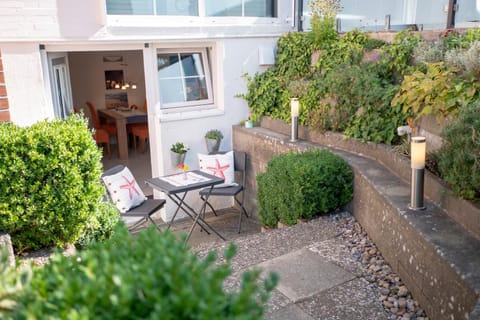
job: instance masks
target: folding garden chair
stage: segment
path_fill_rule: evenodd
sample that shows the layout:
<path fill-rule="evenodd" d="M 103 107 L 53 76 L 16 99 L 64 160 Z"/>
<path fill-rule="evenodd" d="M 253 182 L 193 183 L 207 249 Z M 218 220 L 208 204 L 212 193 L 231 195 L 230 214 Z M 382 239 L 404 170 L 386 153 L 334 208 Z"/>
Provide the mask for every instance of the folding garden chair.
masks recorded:
<path fill-rule="evenodd" d="M 128 228 L 132 230 L 148 220 L 156 226 L 159 231 L 161 230 L 152 218 L 152 215 L 163 207 L 166 201 L 163 199 L 147 199 L 138 185 L 138 184 L 128 168 L 123 165 L 118 165 L 105 171 L 102 175 L 102 179 L 106 185 L 109 196 L 111 200 L 116 206 L 120 213 L 121 217 L 126 218 L 141 218 Z"/>
<path fill-rule="evenodd" d="M 215 187 L 210 191 L 209 188 L 203 189 L 199 192 L 203 201 L 208 194 L 210 192 L 209 198 L 216 196 L 224 196 L 233 197 L 235 201 L 239 206 L 239 213 L 240 215 L 238 225 L 238 233 L 240 233 L 241 229 L 242 216 L 245 215 L 248 219 L 248 214 L 244 206 L 245 194 L 245 189 L 244 182 L 245 184 L 246 166 L 246 153 L 242 152 L 234 151 L 234 171 L 239 173 L 240 179 L 233 184 L 228 186 Z M 207 200 L 206 204 L 207 204 L 215 215 L 217 215 L 216 211 L 211 204 Z M 241 193 L 240 201 L 238 196 Z"/>

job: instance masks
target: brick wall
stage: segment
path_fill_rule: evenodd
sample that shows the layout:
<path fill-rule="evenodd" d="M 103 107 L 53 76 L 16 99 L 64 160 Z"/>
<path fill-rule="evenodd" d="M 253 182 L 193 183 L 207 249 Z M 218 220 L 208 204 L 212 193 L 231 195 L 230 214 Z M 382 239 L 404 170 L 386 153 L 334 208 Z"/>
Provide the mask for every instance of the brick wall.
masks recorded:
<path fill-rule="evenodd" d="M 5 78 L 3 68 L 3 64 L 2 60 L 1 51 L 0 52 L 0 122 L 10 121 L 10 117 L 9 106 L 6 87 L 5 82 Z"/>

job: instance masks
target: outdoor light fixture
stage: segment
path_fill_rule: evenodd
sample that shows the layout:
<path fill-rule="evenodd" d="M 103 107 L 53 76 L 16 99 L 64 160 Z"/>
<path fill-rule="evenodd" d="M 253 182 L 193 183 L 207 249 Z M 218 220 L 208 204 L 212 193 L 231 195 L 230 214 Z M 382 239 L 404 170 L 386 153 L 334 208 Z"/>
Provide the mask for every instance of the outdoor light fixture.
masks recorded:
<path fill-rule="evenodd" d="M 293 142 L 297 141 L 298 135 L 298 123 L 299 107 L 299 102 L 298 98 L 292 98 L 290 103 L 291 105 L 291 140 L 289 140 Z"/>
<path fill-rule="evenodd" d="M 413 210 L 423 210 L 426 208 L 423 203 L 424 189 L 424 173 L 426 153 L 426 141 L 425 137 L 416 136 L 411 138 L 411 166 L 412 170 L 411 187 L 411 200 L 409 208 Z"/>

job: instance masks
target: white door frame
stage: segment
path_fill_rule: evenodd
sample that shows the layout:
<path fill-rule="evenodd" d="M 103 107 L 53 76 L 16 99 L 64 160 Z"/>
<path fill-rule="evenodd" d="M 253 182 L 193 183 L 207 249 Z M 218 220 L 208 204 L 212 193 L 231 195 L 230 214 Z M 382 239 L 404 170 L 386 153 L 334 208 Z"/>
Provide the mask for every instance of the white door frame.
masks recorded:
<path fill-rule="evenodd" d="M 51 87 L 52 101 L 54 109 L 55 117 L 62 119 L 64 119 L 73 111 L 73 104 L 70 75 L 68 64 L 68 54 L 65 52 L 55 52 L 53 53 L 47 53 L 50 84 Z"/>

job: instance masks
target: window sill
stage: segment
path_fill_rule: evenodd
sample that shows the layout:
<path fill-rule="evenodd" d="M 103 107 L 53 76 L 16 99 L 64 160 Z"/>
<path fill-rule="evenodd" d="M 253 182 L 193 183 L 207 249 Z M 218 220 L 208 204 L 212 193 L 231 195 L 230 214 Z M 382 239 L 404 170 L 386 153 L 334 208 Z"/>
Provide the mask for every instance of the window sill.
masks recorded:
<path fill-rule="evenodd" d="M 176 108 L 166 109 L 162 109 L 157 115 L 161 122 L 168 122 L 186 120 L 203 118 L 215 116 L 220 116 L 225 114 L 224 110 L 219 108 L 210 106 L 206 107 L 200 107 L 196 107 Z"/>

